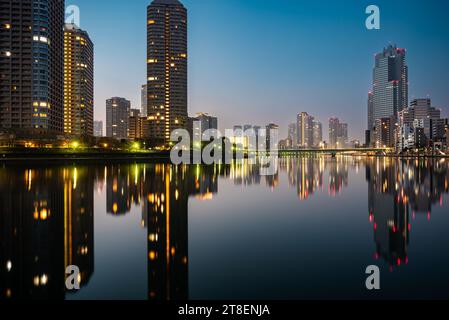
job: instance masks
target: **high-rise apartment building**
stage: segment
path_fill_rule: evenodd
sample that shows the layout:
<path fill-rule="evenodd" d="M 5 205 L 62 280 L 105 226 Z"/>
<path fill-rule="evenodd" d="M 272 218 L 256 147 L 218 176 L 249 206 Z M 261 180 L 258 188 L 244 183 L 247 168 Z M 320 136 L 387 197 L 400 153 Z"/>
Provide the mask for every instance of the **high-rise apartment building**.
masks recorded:
<path fill-rule="evenodd" d="M 66 24 L 64 28 L 64 133 L 79 136 L 93 136 L 94 97 L 94 51 L 93 44 L 87 32 L 80 29 L 74 24 Z"/>
<path fill-rule="evenodd" d="M 0 75 L 1 79 L 0 90 L 0 128 L 9 129 L 16 132 L 20 131 L 31 132 L 49 132 L 62 133 L 64 129 L 63 102 L 63 79 L 64 71 L 63 66 L 64 36 L 63 32 L 64 22 L 64 0 L 22 0 L 18 1 L 1 1 L 0 6 Z"/>
<path fill-rule="evenodd" d="M 106 101 L 106 129 L 107 137 L 118 139 L 128 139 L 129 122 L 130 108 L 130 102 L 124 98 L 114 97 Z"/>
<path fill-rule="evenodd" d="M 344 123 L 341 123 L 339 119 L 337 118 L 332 118 L 330 119 L 329 120 L 329 145 L 334 148 L 344 148 L 347 144 L 349 139 L 348 138 L 348 125 Z"/>
<path fill-rule="evenodd" d="M 313 126 L 314 118 L 307 113 L 305 112 L 301 112 L 297 117 L 297 137 L 299 147 L 305 148 L 314 146 L 313 145 Z"/>
<path fill-rule="evenodd" d="M 177 0 L 154 0 L 147 9 L 147 110 L 148 115 L 152 122 L 152 138 L 160 140 L 167 144 L 170 139 L 170 135 L 173 130 L 180 128 L 186 128 L 188 115 L 187 104 L 187 9 Z"/>

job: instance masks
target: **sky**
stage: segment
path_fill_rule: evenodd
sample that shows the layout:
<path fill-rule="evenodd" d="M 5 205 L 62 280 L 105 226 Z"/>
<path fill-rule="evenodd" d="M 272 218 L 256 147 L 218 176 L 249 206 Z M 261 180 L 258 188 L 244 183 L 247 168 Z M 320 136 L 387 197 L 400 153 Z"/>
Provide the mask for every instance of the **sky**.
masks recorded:
<path fill-rule="evenodd" d="M 410 99 L 431 96 L 434 106 L 442 108 L 445 116 L 449 114 L 449 18 L 449 1 L 445 0 L 272 0 L 180 0 L 188 10 L 189 64 L 189 114 L 193 116 L 198 112 L 205 112 L 218 117 L 220 130 L 239 124 L 265 125 L 273 122 L 281 125 L 281 133 L 286 137 L 288 124 L 294 122 L 298 113 L 307 112 L 323 122 L 324 134 L 326 139 L 329 117 L 338 117 L 349 124 L 349 137 L 364 141 L 367 119 L 367 95 L 371 87 L 374 55 L 390 43 L 407 49 L 407 62 L 409 67 Z M 105 121 L 105 100 L 116 95 L 130 99 L 134 108 L 140 108 L 140 86 L 146 82 L 146 8 L 151 0 L 66 0 L 66 5 L 76 4 L 80 9 L 80 24 L 90 35 L 95 47 L 95 119 Z M 366 30 L 366 7 L 373 4 L 380 8 L 381 30 Z"/>

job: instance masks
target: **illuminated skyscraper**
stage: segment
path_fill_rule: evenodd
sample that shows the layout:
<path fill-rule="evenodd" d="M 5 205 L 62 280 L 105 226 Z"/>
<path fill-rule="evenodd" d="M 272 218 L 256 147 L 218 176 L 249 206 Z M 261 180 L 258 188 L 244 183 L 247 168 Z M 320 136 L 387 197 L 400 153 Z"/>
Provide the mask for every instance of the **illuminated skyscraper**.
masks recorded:
<path fill-rule="evenodd" d="M 391 44 L 380 53 L 375 56 L 375 64 L 373 72 L 373 82 L 372 101 L 370 102 L 372 110 L 369 114 L 369 125 L 373 126 L 376 120 L 384 118 L 397 117 L 398 112 L 408 107 L 408 67 L 406 63 L 406 50 L 398 48 Z"/>
<path fill-rule="evenodd" d="M 164 143 L 169 143 L 171 131 L 180 128 L 186 128 L 188 115 L 187 106 L 187 9 L 177 0 L 155 0 L 148 6 L 147 13 L 147 112 L 150 120 L 154 121 L 151 138 L 159 140 Z"/>
<path fill-rule="evenodd" d="M 80 136 L 85 135 L 93 136 L 94 92 L 94 56 L 93 44 L 89 37 L 88 33 L 80 29 L 75 24 L 66 24 L 64 30 L 64 133 Z"/>
<path fill-rule="evenodd" d="M 0 8 L 0 54 L 1 82 L 2 88 L 0 92 L 0 128 L 10 129 L 14 131 L 23 131 L 54 132 L 63 132 L 64 121 L 63 114 L 63 52 L 64 0 L 21 0 L 19 1 L 2 1 Z"/>

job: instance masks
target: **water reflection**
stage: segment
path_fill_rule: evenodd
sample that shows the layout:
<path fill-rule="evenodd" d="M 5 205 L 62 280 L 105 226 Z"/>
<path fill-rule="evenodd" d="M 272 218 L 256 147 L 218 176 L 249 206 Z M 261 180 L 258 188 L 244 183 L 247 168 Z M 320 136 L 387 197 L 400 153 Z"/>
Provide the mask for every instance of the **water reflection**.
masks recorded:
<path fill-rule="evenodd" d="M 45 167 L 11 166 L 0 168 L 0 294 L 1 298 L 52 299 L 65 299 L 70 293 L 65 288 L 65 266 L 76 265 L 80 268 L 81 291 L 88 285 L 94 273 L 95 250 L 94 245 L 94 191 L 106 194 L 106 212 L 95 212 L 95 216 L 106 214 L 117 219 L 129 214 L 136 205 L 141 211 L 141 226 L 147 230 L 147 300 L 189 299 L 189 198 L 198 201 L 213 201 L 219 190 L 219 180 L 230 181 L 236 186 L 248 188 L 255 186 L 266 187 L 271 193 L 285 185 L 297 192 L 297 201 L 304 202 L 313 198 L 315 194 L 324 193 L 330 198 L 337 197 L 350 185 L 350 172 L 365 173 L 368 187 L 368 203 L 369 221 L 372 225 L 376 250 L 373 259 L 383 259 L 391 269 L 409 264 L 409 247 L 414 218 L 421 214 L 431 221 L 434 206 L 443 206 L 443 195 L 448 193 L 448 161 L 401 161 L 385 158 L 288 158 L 280 159 L 278 163 L 279 173 L 273 176 L 262 176 L 258 166 L 247 162 L 235 163 L 231 166 L 172 166 L 164 164 L 128 164 Z"/>
<path fill-rule="evenodd" d="M 94 254 L 93 239 L 94 235 L 93 216 L 93 171 L 88 167 L 70 169 L 62 168 L 17 168 L 0 170 L 0 237 L 1 243 L 0 258 L 1 268 L 0 287 L 3 298 L 47 299 L 52 298 L 62 299 L 65 295 L 65 266 L 76 265 L 80 268 L 80 286 L 87 284 L 94 270 Z"/>
<path fill-rule="evenodd" d="M 432 207 L 436 205 L 443 206 L 443 194 L 448 193 L 448 167 L 446 161 L 412 160 L 399 162 L 388 159 L 378 160 L 370 160 L 366 168 L 366 178 L 368 182 L 369 209 L 370 221 L 373 225 L 375 242 L 377 249 L 375 255 L 376 259 L 381 257 L 389 263 L 391 269 L 395 266 L 400 266 L 408 263 L 408 248 L 412 226 L 410 218 L 415 219 L 417 214 L 426 215 L 427 219 L 431 220 Z"/>

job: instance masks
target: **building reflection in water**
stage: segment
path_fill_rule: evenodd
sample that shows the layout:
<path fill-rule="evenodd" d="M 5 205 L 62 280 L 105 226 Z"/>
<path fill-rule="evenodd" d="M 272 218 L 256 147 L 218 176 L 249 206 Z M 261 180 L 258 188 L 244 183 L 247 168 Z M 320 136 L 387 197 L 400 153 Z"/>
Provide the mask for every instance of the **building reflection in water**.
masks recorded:
<path fill-rule="evenodd" d="M 107 208 L 108 214 L 123 215 L 130 213 L 132 204 L 140 206 L 142 213 L 141 226 L 147 228 L 148 290 L 148 300 L 183 300 L 188 298 L 188 198 L 193 197 L 200 200 L 211 200 L 214 194 L 218 192 L 218 176 L 226 171 L 224 166 L 173 166 L 165 164 L 116 164 L 97 171 L 97 184 L 100 189 L 106 180 Z"/>
<path fill-rule="evenodd" d="M 64 299 L 68 293 L 65 289 L 65 266 L 76 265 L 80 267 L 80 280 L 83 289 L 89 282 L 94 272 L 94 190 L 106 193 L 106 210 L 108 215 L 120 217 L 131 212 L 133 205 L 141 210 L 141 227 L 147 229 L 148 300 L 188 300 L 189 257 L 188 246 L 188 204 L 190 197 L 199 200 L 212 200 L 219 189 L 219 179 L 230 180 L 236 185 L 261 185 L 273 190 L 280 186 L 284 177 L 290 188 L 295 189 L 299 201 L 306 201 L 319 192 L 335 198 L 349 185 L 350 169 L 358 172 L 365 167 L 368 190 L 369 219 L 373 226 L 376 249 L 375 257 L 384 259 L 391 267 L 408 264 L 408 248 L 413 219 L 419 214 L 430 220 L 433 206 L 442 204 L 442 195 L 448 192 L 448 164 L 443 161 L 399 161 L 395 159 L 343 157 L 333 158 L 285 158 L 277 160 L 278 174 L 271 176 L 262 176 L 259 164 L 246 161 L 235 162 L 230 166 L 173 166 L 166 164 L 114 164 L 104 166 L 36 167 L 0 167 L 0 298 L 53 299 Z"/>
<path fill-rule="evenodd" d="M 184 166 L 174 167 L 167 165 L 157 165 L 146 168 L 146 177 L 160 177 L 144 184 L 145 192 L 148 196 L 148 277 L 149 299 L 164 300 L 183 300 L 188 299 L 188 199 L 191 195 L 204 200 L 211 199 L 218 190 L 217 167 Z"/>
<path fill-rule="evenodd" d="M 437 205 L 442 205 L 442 193 L 448 193 L 448 169 L 446 161 L 430 160 L 416 160 L 398 161 L 387 158 L 374 158 L 368 160 L 366 167 L 366 178 L 368 182 L 368 194 L 369 220 L 373 225 L 376 248 L 375 259 L 382 258 L 389 264 L 391 269 L 408 263 L 408 248 L 412 223 L 417 214 L 425 215 L 427 219 L 431 219 L 432 206 Z"/>
<path fill-rule="evenodd" d="M 49 299 L 63 299 L 66 293 L 65 286 L 65 267 L 76 263 L 80 269 L 81 285 L 86 284 L 93 273 L 94 265 L 93 232 L 93 187 L 89 169 L 39 168 L 30 169 L 21 167 L 0 169 L 0 244 L 0 286 L 2 298 Z"/>

